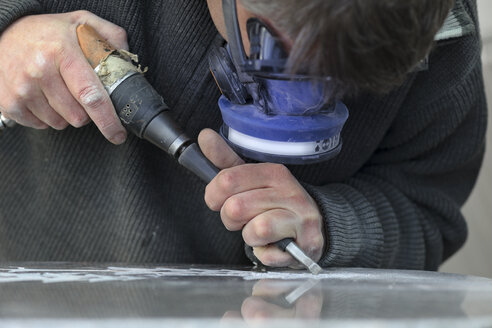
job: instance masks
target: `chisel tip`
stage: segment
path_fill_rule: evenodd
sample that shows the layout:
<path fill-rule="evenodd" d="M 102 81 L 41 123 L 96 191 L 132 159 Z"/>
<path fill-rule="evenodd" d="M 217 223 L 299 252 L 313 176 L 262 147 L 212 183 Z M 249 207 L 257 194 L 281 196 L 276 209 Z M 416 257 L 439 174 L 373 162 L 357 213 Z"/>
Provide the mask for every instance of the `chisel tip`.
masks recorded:
<path fill-rule="evenodd" d="M 309 267 L 310 268 L 308 268 L 311 273 L 315 275 L 317 275 L 322 272 L 322 268 L 317 264 L 313 262 Z"/>
<path fill-rule="evenodd" d="M 292 241 L 293 242 L 290 242 L 286 248 L 286 251 L 290 254 L 306 267 L 311 273 L 315 275 L 319 274 L 322 270 L 323 269 L 310 258 L 298 247 L 296 243 Z"/>

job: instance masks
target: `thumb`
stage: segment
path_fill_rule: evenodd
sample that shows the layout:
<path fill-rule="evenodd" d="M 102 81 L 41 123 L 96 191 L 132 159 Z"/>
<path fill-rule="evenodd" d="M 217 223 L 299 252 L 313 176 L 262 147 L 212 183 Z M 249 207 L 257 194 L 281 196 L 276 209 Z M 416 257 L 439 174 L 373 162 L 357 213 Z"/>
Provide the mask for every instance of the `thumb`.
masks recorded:
<path fill-rule="evenodd" d="M 200 132 L 198 139 L 198 143 L 202 151 L 207 158 L 216 166 L 220 169 L 224 169 L 239 165 L 244 164 L 244 162 L 229 146 L 223 138 L 214 131 L 210 129 L 205 129 Z"/>

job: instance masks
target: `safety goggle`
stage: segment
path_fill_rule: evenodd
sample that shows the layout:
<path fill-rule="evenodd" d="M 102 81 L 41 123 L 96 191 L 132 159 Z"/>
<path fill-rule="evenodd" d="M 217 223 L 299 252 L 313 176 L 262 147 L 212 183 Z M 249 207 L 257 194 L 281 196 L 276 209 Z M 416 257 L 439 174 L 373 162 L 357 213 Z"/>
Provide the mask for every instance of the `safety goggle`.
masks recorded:
<path fill-rule="evenodd" d="M 223 0 L 223 7 L 228 38 L 228 43 L 231 55 L 239 70 L 254 75 L 263 75 L 271 73 L 275 75 L 282 75 L 285 71 L 288 55 L 284 48 L 282 40 L 267 26 L 260 20 L 256 18 L 252 18 L 247 21 L 247 32 L 250 42 L 250 53 L 247 57 L 243 44 L 238 19 L 236 0 Z M 241 82 L 248 82 L 243 80 L 240 75 Z"/>

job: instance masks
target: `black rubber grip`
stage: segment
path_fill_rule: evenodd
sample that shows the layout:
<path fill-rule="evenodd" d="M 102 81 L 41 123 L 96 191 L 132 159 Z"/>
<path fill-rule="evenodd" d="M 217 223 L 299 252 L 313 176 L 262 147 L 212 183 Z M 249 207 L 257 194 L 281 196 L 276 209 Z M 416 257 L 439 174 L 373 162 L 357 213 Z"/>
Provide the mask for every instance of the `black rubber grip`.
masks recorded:
<path fill-rule="evenodd" d="M 216 176 L 219 171 L 220 170 L 216 167 L 205 157 L 196 143 L 193 143 L 184 150 L 179 157 L 178 162 L 185 167 L 202 179 L 207 184 Z"/>
<path fill-rule="evenodd" d="M 147 125 L 161 112 L 168 110 L 168 107 L 162 98 L 145 78 L 142 74 L 134 74 L 122 82 L 111 94 L 111 98 L 117 114 L 125 127 L 142 139 Z"/>
<path fill-rule="evenodd" d="M 275 245 L 281 249 L 281 250 L 285 252 L 287 247 L 290 243 L 294 242 L 294 239 L 292 238 L 286 238 L 276 242 Z"/>

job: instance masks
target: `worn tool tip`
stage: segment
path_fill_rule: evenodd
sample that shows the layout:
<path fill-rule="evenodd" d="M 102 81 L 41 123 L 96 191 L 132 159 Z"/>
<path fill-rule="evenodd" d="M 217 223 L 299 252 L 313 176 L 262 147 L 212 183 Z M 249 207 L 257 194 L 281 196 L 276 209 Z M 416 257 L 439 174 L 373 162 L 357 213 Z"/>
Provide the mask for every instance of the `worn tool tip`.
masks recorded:
<path fill-rule="evenodd" d="M 308 268 L 311 273 L 315 275 L 317 275 L 322 272 L 322 268 L 317 264 L 313 262 L 309 267 L 310 268 Z"/>
<path fill-rule="evenodd" d="M 92 67 L 92 68 L 96 68 L 100 63 L 100 62 L 106 58 L 116 50 L 114 46 L 112 45 L 106 40 L 93 28 L 87 24 L 77 26 L 76 31 L 80 47 L 84 55 L 87 59 Z"/>
<path fill-rule="evenodd" d="M 285 250 L 306 267 L 311 273 L 315 275 L 319 274 L 322 270 L 320 266 L 304 253 L 294 241 L 290 241 L 288 245 L 286 246 Z"/>

